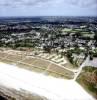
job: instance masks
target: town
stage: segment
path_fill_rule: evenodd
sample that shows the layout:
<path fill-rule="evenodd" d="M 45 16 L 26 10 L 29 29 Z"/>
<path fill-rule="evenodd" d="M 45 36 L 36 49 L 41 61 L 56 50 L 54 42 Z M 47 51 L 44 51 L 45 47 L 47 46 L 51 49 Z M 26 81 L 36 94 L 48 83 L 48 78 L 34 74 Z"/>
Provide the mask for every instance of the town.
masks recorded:
<path fill-rule="evenodd" d="M 97 22 L 90 18 L 88 21 L 84 22 L 85 18 L 83 21 L 79 18 L 77 21 L 76 19 L 72 21 L 72 17 L 64 22 L 62 18 L 61 21 L 55 21 L 55 19 L 49 17 L 49 20 L 48 18 L 43 20 L 43 19 L 40 20 L 36 19 L 36 21 L 28 18 L 25 20 L 21 19 L 9 20 L 3 20 L 5 21 L 0 23 L 0 61 L 6 63 L 14 65 L 30 70 L 52 76 L 59 78 L 60 77 L 64 79 L 72 79 L 78 81 L 81 85 L 81 83 L 86 84 L 82 87 L 88 86 L 90 86 L 96 91 L 94 92 L 93 90 L 93 96 L 97 97 L 96 92 L 97 88 L 97 74 L 97 26 Z M 93 76 L 90 78 L 88 77 Z M 90 91 L 92 91 L 91 88 Z M 95 85 L 90 85 L 93 84 Z"/>
<path fill-rule="evenodd" d="M 37 53 L 39 54 L 39 50 L 44 52 L 52 54 L 52 53 L 61 54 L 61 56 L 66 56 L 68 57 L 70 62 L 76 64 L 76 67 L 80 65 L 85 58 L 89 55 L 90 55 L 90 60 L 93 60 L 94 57 L 97 57 L 97 25 L 95 24 L 83 24 L 85 23 L 77 24 L 60 24 L 52 23 L 54 24 L 47 23 L 43 24 L 39 23 L 24 22 L 22 23 L 11 23 L 3 25 L 1 23 L 0 28 L 0 47 L 8 47 L 14 49 L 19 49 L 23 48 L 28 49 L 37 49 L 38 51 Z"/>

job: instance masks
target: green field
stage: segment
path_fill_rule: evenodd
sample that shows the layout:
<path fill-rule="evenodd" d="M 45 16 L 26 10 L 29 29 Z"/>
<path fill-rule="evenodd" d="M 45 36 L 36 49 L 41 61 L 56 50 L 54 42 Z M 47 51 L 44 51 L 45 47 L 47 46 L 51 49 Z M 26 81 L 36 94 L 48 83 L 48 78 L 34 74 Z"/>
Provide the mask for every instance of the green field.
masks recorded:
<path fill-rule="evenodd" d="M 97 68 L 91 67 L 92 66 L 88 66 L 84 68 L 83 69 L 81 73 L 77 79 L 78 83 L 79 83 L 91 94 L 97 99 Z"/>

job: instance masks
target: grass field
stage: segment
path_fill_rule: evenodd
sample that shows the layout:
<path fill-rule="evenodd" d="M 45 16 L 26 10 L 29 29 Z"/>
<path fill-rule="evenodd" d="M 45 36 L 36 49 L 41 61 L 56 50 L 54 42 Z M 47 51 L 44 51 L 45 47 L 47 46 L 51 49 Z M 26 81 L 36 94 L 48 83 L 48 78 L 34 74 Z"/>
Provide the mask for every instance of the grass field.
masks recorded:
<path fill-rule="evenodd" d="M 87 67 L 84 67 L 81 73 L 77 79 L 77 83 L 78 81 L 87 91 L 88 92 L 91 94 L 97 99 L 97 68 L 89 66 L 85 66 Z"/>

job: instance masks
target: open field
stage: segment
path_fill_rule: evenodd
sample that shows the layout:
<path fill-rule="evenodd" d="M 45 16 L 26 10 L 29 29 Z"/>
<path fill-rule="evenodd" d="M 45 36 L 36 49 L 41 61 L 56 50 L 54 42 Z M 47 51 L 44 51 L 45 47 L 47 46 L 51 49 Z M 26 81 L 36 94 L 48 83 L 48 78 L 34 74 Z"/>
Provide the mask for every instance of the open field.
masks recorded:
<path fill-rule="evenodd" d="M 0 52 L 0 58 L 5 58 L 6 57 L 6 53 Z"/>
<path fill-rule="evenodd" d="M 0 52 L 0 61 L 4 62 L 5 63 L 14 65 L 18 66 L 22 68 L 26 68 L 26 69 L 34 71 L 40 73 L 44 73 L 44 74 L 52 76 L 65 78 L 70 79 L 74 78 L 74 74 L 70 69 L 70 71 L 66 69 L 65 68 L 64 66 L 60 66 L 56 63 L 54 63 L 51 61 L 43 59 L 38 57 L 24 55 L 26 54 L 24 52 L 16 53 L 14 50 L 12 51 L 13 50 L 9 51 L 11 50 L 4 52 Z"/>
<path fill-rule="evenodd" d="M 91 94 L 97 99 L 97 68 L 89 66 L 87 66 L 83 68 L 82 71 L 78 77 L 77 80 L 87 91 L 88 92 Z"/>

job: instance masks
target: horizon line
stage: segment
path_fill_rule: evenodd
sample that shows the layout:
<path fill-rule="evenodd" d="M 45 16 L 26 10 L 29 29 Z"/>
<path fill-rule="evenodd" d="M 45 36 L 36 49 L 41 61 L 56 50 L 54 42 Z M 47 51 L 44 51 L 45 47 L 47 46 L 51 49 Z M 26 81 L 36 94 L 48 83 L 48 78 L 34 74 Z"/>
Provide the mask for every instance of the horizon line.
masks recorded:
<path fill-rule="evenodd" d="M 20 17 L 97 17 L 97 16 L 94 15 L 90 16 L 92 15 L 84 16 L 85 15 L 79 16 L 71 16 L 59 15 L 38 15 L 40 16 L 36 15 L 35 16 L 31 15 L 33 16 L 0 16 L 0 18 L 13 17 L 13 18 Z"/>

